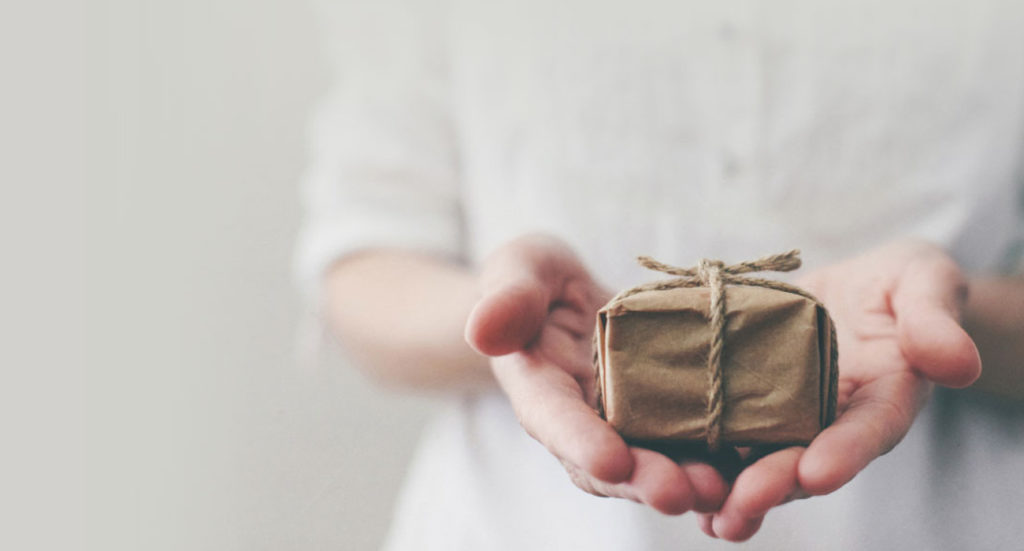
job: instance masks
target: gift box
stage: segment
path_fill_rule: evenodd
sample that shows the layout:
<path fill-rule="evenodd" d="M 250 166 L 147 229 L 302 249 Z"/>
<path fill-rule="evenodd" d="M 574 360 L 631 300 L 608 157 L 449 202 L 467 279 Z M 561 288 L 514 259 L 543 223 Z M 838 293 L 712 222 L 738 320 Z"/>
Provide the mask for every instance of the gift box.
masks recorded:
<path fill-rule="evenodd" d="M 724 445 L 738 446 L 808 444 L 835 416 L 838 353 L 833 324 L 823 305 L 806 291 L 774 280 L 745 277 L 741 274 L 765 270 L 789 271 L 799 266 L 799 251 L 791 252 L 733 266 L 705 260 L 692 269 L 671 267 L 641 256 L 644 266 L 678 276 L 674 279 L 642 285 L 619 294 L 598 312 L 595 340 L 595 363 L 600 414 L 628 441 L 644 445 L 698 443 L 715 450 Z"/>

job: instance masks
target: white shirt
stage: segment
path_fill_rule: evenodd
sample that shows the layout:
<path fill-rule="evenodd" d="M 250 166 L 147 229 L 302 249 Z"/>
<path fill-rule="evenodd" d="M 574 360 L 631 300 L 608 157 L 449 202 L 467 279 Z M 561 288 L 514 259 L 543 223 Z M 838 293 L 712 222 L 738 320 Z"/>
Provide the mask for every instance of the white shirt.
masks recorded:
<path fill-rule="evenodd" d="M 600 281 L 614 289 L 650 278 L 632 263 L 637 253 L 684 265 L 704 255 L 734 262 L 798 246 L 809 269 L 893 239 L 913 235 L 940 243 L 968 270 L 997 270 L 1021 241 L 1020 182 L 1024 121 L 1024 5 L 1007 1 L 948 2 L 874 1 L 695 2 L 640 0 L 634 2 L 379 0 L 332 7 L 327 28 L 339 81 L 315 119 L 313 160 L 305 183 L 307 222 L 300 240 L 297 272 L 313 297 L 328 263 L 362 248 L 404 246 L 474 263 L 502 242 L 530 230 L 552 232 L 572 244 Z M 573 487 L 557 462 L 520 430 L 505 399 L 498 393 L 462 399 L 432 425 L 421 446 L 397 512 L 388 549 L 655 549 L 721 545 L 698 532 L 693 519 L 664 517 L 631 503 L 590 497 Z M 834 495 L 791 504 L 772 512 L 754 541 L 757 548 L 977 548 L 1013 543 L 1024 502 L 1024 413 L 955 393 L 941 393 L 900 446 Z"/>

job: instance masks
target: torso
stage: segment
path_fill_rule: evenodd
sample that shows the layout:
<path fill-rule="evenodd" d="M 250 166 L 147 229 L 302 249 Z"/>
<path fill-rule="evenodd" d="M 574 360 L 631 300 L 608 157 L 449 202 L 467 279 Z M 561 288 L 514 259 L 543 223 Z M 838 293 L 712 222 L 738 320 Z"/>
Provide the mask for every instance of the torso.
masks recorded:
<path fill-rule="evenodd" d="M 670 263 L 687 264 L 704 255 L 737 261 L 799 246 L 809 267 L 824 264 L 897 236 L 916 235 L 945 245 L 969 270 L 995 266 L 1020 226 L 1017 201 L 1024 116 L 1024 5 L 1007 1 L 956 2 L 828 1 L 748 2 L 486 2 L 458 0 L 449 19 L 451 90 L 470 258 L 477 259 L 499 243 L 525 231 L 552 231 L 571 242 L 606 285 L 620 289 L 644 277 L 631 261 L 638 254 L 652 254 Z M 622 501 L 595 499 L 576 490 L 551 456 L 522 432 L 503 397 L 494 393 L 458 403 L 428 434 L 399 512 L 391 544 L 393 549 L 660 549 L 690 545 L 731 547 L 700 535 L 692 518 L 667 518 Z M 1017 528 L 1013 516 L 1024 508 L 1024 484 L 1015 473 L 1024 457 L 1023 414 L 945 400 L 930 408 L 903 444 L 833 496 L 790 504 L 770 514 L 754 545 L 759 549 L 884 548 L 888 547 L 955 548 L 966 541 L 1010 544 Z M 961 478 L 976 488 L 1000 488 L 1005 506 L 955 484 Z"/>

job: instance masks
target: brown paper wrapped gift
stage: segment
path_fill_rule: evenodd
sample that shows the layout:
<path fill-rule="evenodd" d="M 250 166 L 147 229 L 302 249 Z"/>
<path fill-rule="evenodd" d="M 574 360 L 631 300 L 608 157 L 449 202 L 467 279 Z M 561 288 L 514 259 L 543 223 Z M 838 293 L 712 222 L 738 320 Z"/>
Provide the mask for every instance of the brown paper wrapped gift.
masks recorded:
<path fill-rule="evenodd" d="M 774 280 L 749 277 L 740 274 L 765 270 L 788 271 L 800 266 L 798 250 L 732 266 L 703 259 L 696 269 L 674 268 L 641 256 L 643 266 L 678 276 L 674 279 L 645 284 L 620 293 L 598 312 L 595 360 L 600 413 L 626 440 L 640 444 L 705 443 L 712 451 L 723 445 L 806 444 L 830 423 L 835 415 L 837 373 L 835 332 L 825 307 L 806 291 Z"/>

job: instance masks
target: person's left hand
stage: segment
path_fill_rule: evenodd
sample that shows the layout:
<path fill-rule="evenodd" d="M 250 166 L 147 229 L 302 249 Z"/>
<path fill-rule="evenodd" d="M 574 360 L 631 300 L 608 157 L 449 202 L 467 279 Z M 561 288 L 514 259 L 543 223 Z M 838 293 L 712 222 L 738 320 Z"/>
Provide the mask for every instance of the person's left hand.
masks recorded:
<path fill-rule="evenodd" d="M 769 509 L 793 499 L 830 493 L 843 486 L 877 457 L 890 451 L 904 437 L 935 383 L 956 388 L 968 386 L 980 375 L 981 365 L 976 346 L 958 322 L 968 292 L 965 279 L 955 262 L 939 248 L 923 241 L 899 241 L 809 275 L 797 282 L 827 305 L 837 328 L 840 354 L 837 419 L 806 447 L 791 447 L 760 458 L 740 473 L 720 511 L 698 515 L 699 527 L 710 536 L 740 542 L 755 535 Z"/>

